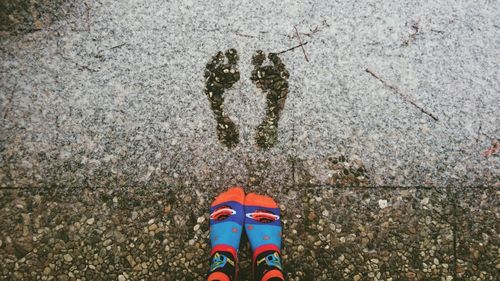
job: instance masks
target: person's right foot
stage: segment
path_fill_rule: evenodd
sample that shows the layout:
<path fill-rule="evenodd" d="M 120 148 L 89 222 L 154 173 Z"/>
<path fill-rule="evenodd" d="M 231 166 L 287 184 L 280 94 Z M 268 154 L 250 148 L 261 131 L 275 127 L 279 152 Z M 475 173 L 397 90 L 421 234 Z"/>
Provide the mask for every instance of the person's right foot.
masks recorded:
<path fill-rule="evenodd" d="M 245 207 L 245 229 L 253 254 L 253 264 L 254 280 L 284 280 L 281 253 L 281 233 L 282 229 L 280 217 L 280 211 L 275 201 L 269 197 L 251 193 L 245 196 L 244 209 Z"/>
<path fill-rule="evenodd" d="M 217 134 L 219 141 L 228 147 L 231 148 L 237 145 L 239 141 L 239 134 L 236 126 L 232 120 L 228 117 L 224 111 L 224 96 L 223 98 L 224 91 L 232 87 L 240 78 L 240 74 L 236 66 L 238 59 L 238 55 L 235 49 L 230 49 L 226 51 L 225 56 L 222 52 L 218 52 L 206 66 L 205 75 L 206 83 L 205 92 L 210 102 L 211 108 L 217 120 Z M 226 57 L 228 62 L 224 64 L 224 57 Z"/>

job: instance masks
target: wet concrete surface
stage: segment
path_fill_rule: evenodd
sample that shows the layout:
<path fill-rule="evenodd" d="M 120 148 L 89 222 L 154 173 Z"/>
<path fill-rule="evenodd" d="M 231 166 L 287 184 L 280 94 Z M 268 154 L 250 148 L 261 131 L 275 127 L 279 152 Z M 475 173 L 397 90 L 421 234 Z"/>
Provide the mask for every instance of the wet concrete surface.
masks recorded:
<path fill-rule="evenodd" d="M 154 1 L 89 1 L 74 6 L 60 19 L 26 34 L 2 34 L 0 55 L 2 62 L 1 87 L 0 182 L 2 187 L 75 186 L 160 186 L 164 184 L 184 184 L 197 181 L 219 186 L 238 184 L 251 185 L 250 174 L 267 174 L 261 182 L 262 189 L 288 184 L 293 172 L 290 162 L 301 162 L 315 185 L 333 182 L 329 158 L 343 156 L 363 164 L 370 179 L 369 186 L 498 186 L 500 175 L 500 153 L 486 154 L 500 137 L 498 64 L 500 60 L 498 50 L 500 34 L 497 2 L 442 1 L 429 3 L 402 3 L 398 1 L 291 3 L 280 1 L 253 2 L 223 1 L 214 4 L 201 1 L 176 2 Z M 258 129 L 266 115 L 266 96 L 252 81 L 252 57 L 256 51 L 280 53 L 299 44 L 298 34 L 305 45 L 278 55 L 289 73 L 287 101 L 281 111 L 274 146 L 265 150 L 258 146 Z M 240 78 L 224 95 L 224 111 L 238 129 L 239 143 L 230 149 L 218 140 L 217 123 L 205 94 L 205 66 L 213 55 L 232 48 L 238 51 Z M 270 162 L 265 168 L 253 167 L 255 162 Z"/>

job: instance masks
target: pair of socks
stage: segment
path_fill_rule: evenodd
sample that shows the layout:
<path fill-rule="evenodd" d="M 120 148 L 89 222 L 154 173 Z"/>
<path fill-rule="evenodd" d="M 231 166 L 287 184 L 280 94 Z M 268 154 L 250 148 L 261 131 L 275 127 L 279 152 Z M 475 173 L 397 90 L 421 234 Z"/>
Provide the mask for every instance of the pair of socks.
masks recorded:
<path fill-rule="evenodd" d="M 210 208 L 210 222 L 211 262 L 208 278 L 209 281 L 236 281 L 238 270 L 238 251 L 242 233 L 245 229 L 251 246 L 252 252 L 254 280 L 259 281 L 284 281 L 281 253 L 281 224 L 279 208 L 274 200 L 267 196 L 258 195 L 253 193 L 246 195 L 241 187 L 234 187 L 216 197 Z"/>

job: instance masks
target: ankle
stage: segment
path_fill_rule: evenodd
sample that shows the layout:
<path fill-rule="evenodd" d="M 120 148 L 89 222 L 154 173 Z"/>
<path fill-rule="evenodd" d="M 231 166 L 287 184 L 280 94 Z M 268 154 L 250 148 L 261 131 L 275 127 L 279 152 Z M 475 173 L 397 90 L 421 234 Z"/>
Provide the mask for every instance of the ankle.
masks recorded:
<path fill-rule="evenodd" d="M 253 261 L 254 277 L 256 281 L 271 281 L 284 280 L 282 261 L 281 255 L 279 250 L 276 246 L 272 245 L 266 245 L 259 248 L 255 250 Z"/>
<path fill-rule="evenodd" d="M 224 245 L 218 245 L 212 249 L 211 254 L 211 262 L 207 280 L 210 281 L 231 281 L 236 280 L 237 268 L 238 261 L 237 256 L 236 250 L 232 247 Z"/>

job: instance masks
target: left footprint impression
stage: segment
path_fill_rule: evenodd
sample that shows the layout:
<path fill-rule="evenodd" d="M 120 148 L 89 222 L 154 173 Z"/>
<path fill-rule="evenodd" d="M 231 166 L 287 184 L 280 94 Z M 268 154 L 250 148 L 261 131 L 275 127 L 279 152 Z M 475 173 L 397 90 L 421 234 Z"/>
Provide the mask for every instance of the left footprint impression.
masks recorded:
<path fill-rule="evenodd" d="M 228 49 L 225 54 L 222 51 L 217 53 L 206 66 L 205 74 L 204 74 L 206 86 L 204 91 L 210 102 L 211 108 L 216 118 L 217 124 L 217 134 L 219 141 L 229 148 L 235 147 L 239 142 L 239 135 L 237 127 L 224 111 L 224 92 L 232 87 L 240 78 L 240 74 L 236 66 L 238 59 L 238 55 L 236 49 Z M 227 62 L 224 61 L 226 57 Z"/>

